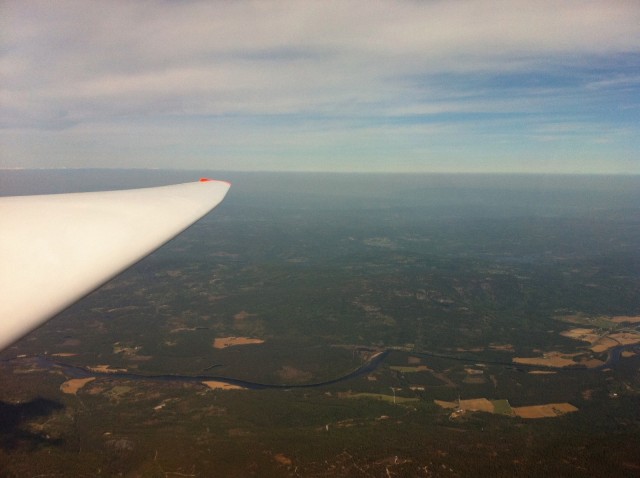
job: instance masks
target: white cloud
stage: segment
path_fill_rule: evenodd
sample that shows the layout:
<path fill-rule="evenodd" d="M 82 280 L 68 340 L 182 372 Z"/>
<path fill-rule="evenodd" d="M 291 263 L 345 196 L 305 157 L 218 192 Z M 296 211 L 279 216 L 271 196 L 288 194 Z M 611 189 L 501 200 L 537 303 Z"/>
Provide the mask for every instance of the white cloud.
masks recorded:
<path fill-rule="evenodd" d="M 325 118 L 313 126 L 347 135 L 363 127 L 352 118 L 386 118 L 398 116 L 504 112 L 545 114 L 550 105 L 577 102 L 562 89 L 544 85 L 501 96 L 497 88 L 476 82 L 491 75 L 572 72 L 610 62 L 619 55 L 640 55 L 640 5 L 631 1 L 525 1 L 509 0 L 441 1 L 373 1 L 97 2 L 61 1 L 6 1 L 2 7 L 3 46 L 0 61 L 2 79 L 0 126 L 13 131 L 76 128 L 76 134 L 99 134 L 108 122 L 128 123 L 133 131 L 141 121 L 151 125 L 157 117 L 170 118 L 184 141 L 203 141 L 202 137 L 186 134 L 191 116 L 228 116 L 241 117 L 291 115 L 293 123 L 306 116 Z M 637 80 L 625 73 L 612 71 L 611 76 L 587 78 L 575 88 L 596 90 L 628 84 L 637 95 Z M 466 80 L 464 86 L 449 81 L 449 77 Z M 236 120 L 230 126 L 245 127 Z M 265 127 L 265 136 L 274 131 Z"/>

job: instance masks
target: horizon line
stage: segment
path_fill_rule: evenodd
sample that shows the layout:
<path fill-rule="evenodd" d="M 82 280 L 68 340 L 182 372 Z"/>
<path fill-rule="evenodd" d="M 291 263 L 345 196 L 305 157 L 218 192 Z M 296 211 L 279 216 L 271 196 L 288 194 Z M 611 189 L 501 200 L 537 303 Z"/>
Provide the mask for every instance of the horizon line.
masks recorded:
<path fill-rule="evenodd" d="M 393 175 L 420 174 L 431 175 L 530 175 L 547 176 L 551 175 L 562 176 L 640 176 L 640 172 L 567 172 L 557 171 L 543 172 L 521 171 L 427 171 L 420 170 L 404 171 L 386 171 L 372 170 L 368 171 L 354 170 L 317 170 L 265 169 L 243 170 L 208 168 L 174 168 L 112 167 L 0 167 L 0 171 L 120 171 L 192 172 L 203 171 L 212 171 L 230 173 L 255 173 L 298 174 L 336 174 Z"/>

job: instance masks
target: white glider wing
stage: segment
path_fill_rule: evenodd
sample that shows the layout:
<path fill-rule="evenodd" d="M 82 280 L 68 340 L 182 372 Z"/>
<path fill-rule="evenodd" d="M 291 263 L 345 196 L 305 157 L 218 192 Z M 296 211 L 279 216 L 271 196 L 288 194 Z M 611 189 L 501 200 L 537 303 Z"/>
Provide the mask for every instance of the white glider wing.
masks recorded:
<path fill-rule="evenodd" d="M 160 187 L 129 190 L 0 198 L 0 351 L 167 242 L 206 214 L 223 200 L 230 186 L 228 182 L 203 179 L 197 182 Z"/>

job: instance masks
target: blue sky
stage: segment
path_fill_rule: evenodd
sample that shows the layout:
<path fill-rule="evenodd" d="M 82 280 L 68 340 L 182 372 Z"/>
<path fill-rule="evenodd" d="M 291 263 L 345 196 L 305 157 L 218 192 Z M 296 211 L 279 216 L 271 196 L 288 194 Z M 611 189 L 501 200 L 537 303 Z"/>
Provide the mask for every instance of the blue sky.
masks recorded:
<path fill-rule="evenodd" d="M 246 170 L 434 172 L 640 173 L 640 2 L 574 0 L 372 1 L 186 1 L 112 2 L 8 0 L 0 4 L 0 168 L 34 168 L 109 167 Z"/>

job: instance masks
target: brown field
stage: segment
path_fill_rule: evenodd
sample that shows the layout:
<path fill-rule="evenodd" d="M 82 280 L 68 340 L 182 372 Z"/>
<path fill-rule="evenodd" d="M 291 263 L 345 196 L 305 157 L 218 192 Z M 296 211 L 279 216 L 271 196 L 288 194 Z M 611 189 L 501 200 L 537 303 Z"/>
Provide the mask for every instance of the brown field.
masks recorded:
<path fill-rule="evenodd" d="M 443 408 L 454 409 L 458 408 L 458 405 L 460 409 L 470 411 L 481 411 L 491 413 L 495 413 L 495 408 L 492 402 L 484 398 L 479 398 L 475 399 L 461 400 L 459 402 L 453 402 L 438 400 L 433 400 L 436 404 Z"/>
<path fill-rule="evenodd" d="M 76 395 L 77 391 L 84 387 L 88 383 L 96 379 L 93 377 L 88 377 L 90 378 L 78 379 L 72 379 L 68 380 L 60 385 L 60 389 L 63 393 Z"/>
<path fill-rule="evenodd" d="M 443 408 L 454 409 L 458 406 L 457 402 L 451 402 L 439 400 L 434 400 L 434 403 Z"/>
<path fill-rule="evenodd" d="M 591 346 L 590 348 L 593 352 L 598 353 L 604 352 L 620 344 L 614 340 L 607 337 L 603 337 L 605 338 L 600 339 L 597 344 Z"/>
<path fill-rule="evenodd" d="M 540 370 L 531 370 L 533 371 L 528 371 L 529 374 L 539 375 L 550 374 L 554 374 L 558 373 L 554 371 Z"/>
<path fill-rule="evenodd" d="M 493 403 L 485 398 L 479 398 L 477 399 L 460 400 L 460 408 L 465 410 L 472 411 L 482 411 L 492 413 L 494 413 L 495 409 Z"/>
<path fill-rule="evenodd" d="M 594 353 L 602 353 L 616 346 L 640 343 L 640 335 L 632 332 L 623 332 L 608 334 L 604 336 L 598 335 L 594 329 L 586 328 L 575 328 L 559 333 L 563 336 L 582 341 L 587 342 L 592 345 L 590 348 Z M 640 317 L 617 316 L 610 320 L 618 323 L 627 322 L 635 322 L 636 318 L 640 323 Z M 596 364 L 592 365 L 586 365 L 593 367 L 601 364 Z"/>
<path fill-rule="evenodd" d="M 584 341 L 589 343 L 593 343 L 597 341 L 600 337 L 593 329 L 583 328 L 575 328 L 565 331 L 561 332 L 560 335 L 574 339 Z"/>
<path fill-rule="evenodd" d="M 615 323 L 640 323 L 640 316 L 615 316 L 610 319 L 610 320 Z"/>
<path fill-rule="evenodd" d="M 206 386 L 213 390 L 246 390 L 246 388 L 241 386 L 224 382 L 216 381 L 203 381 L 202 383 Z"/>
<path fill-rule="evenodd" d="M 224 337 L 222 338 L 217 338 L 214 340 L 213 347 L 219 349 L 221 349 L 233 346 L 255 344 L 261 344 L 265 341 L 261 339 L 242 337 Z"/>
<path fill-rule="evenodd" d="M 274 456 L 274 460 L 280 464 L 286 466 L 291 466 L 292 464 L 292 460 L 283 454 L 279 453 Z"/>
<path fill-rule="evenodd" d="M 483 375 L 485 370 L 473 368 L 469 367 L 465 367 L 465 372 L 470 375 Z"/>
<path fill-rule="evenodd" d="M 541 357 L 532 357 L 528 358 L 518 357 L 513 357 L 513 362 L 530 365 L 537 365 L 555 367 L 559 368 L 576 365 L 576 362 L 570 357 L 578 354 L 563 354 L 559 352 L 550 352 Z"/>
<path fill-rule="evenodd" d="M 609 337 L 615 340 L 624 345 L 640 343 L 640 334 L 632 332 L 621 332 L 619 333 L 615 333 L 610 335 Z"/>
<path fill-rule="evenodd" d="M 528 419 L 557 417 L 569 413 L 578 411 L 577 407 L 565 402 L 566 403 L 556 403 L 519 407 L 510 407 L 513 413 L 509 412 L 508 416 L 515 416 Z M 479 411 L 493 413 L 504 413 L 503 409 L 497 412 L 493 403 L 485 398 L 477 398 L 479 399 L 461 400 L 457 402 L 434 400 L 437 405 L 443 408 L 455 410 L 459 408 L 462 411 L 472 412 Z M 501 401 L 496 401 L 501 405 Z M 457 415 L 451 417 L 457 418 Z M 505 401 L 508 407 L 508 402 Z"/>
<path fill-rule="evenodd" d="M 564 403 L 553 403 L 549 404 L 519 407 L 511 407 L 516 416 L 522 418 L 531 419 L 557 417 L 569 413 L 578 411 L 578 408 L 566 402 Z"/>
<path fill-rule="evenodd" d="M 622 332 L 618 333 L 611 334 L 598 341 L 596 344 L 591 347 L 591 351 L 598 353 L 606 351 L 609 349 L 619 345 L 628 345 L 633 344 L 640 343 L 640 334 L 633 333 L 629 332 Z"/>
<path fill-rule="evenodd" d="M 60 357 L 69 357 L 76 356 L 79 354 L 75 353 L 53 353 L 55 354 L 51 354 L 51 356 Z"/>

